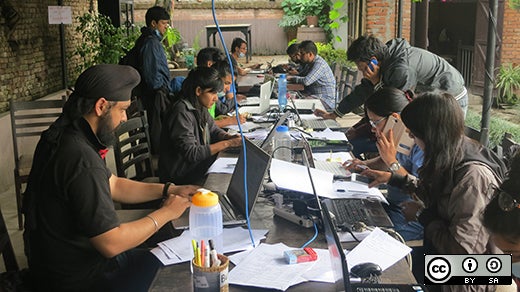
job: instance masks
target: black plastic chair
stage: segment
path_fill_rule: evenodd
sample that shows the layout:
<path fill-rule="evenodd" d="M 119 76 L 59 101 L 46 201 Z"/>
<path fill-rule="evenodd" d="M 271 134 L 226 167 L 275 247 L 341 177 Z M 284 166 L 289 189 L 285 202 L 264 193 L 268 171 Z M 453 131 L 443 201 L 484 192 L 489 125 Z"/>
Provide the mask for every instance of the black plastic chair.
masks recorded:
<path fill-rule="evenodd" d="M 9 101 L 10 110 L 14 159 L 15 163 L 14 174 L 19 230 L 23 229 L 22 205 L 22 185 L 27 183 L 29 174 L 32 164 L 34 148 L 42 132 L 48 128 L 60 115 L 67 96 L 62 96 L 62 99 L 58 100 L 15 101 L 11 100 Z"/>

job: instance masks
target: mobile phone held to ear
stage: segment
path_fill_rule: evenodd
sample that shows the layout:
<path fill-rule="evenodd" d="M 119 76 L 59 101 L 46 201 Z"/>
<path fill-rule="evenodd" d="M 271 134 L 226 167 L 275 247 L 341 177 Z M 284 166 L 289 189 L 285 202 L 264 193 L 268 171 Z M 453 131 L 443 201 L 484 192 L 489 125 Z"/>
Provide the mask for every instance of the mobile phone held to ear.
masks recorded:
<path fill-rule="evenodd" d="M 382 132 L 386 136 L 391 128 L 393 131 L 393 135 L 394 141 L 398 142 L 396 149 L 399 152 L 406 155 L 409 155 L 414 144 L 414 140 L 410 137 L 406 131 L 406 127 L 402 121 L 396 117 L 390 116 L 388 119 Z"/>
<path fill-rule="evenodd" d="M 368 65 L 369 68 L 371 68 L 369 69 L 373 71 L 374 69 L 373 65 L 378 65 L 378 61 L 375 59 L 371 59 Z"/>

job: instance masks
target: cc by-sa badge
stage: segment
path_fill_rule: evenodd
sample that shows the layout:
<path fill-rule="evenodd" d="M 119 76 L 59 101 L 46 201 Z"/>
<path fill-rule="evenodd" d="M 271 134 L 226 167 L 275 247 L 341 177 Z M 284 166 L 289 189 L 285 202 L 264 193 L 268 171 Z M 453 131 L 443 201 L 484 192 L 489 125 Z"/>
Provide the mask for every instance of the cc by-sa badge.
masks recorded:
<path fill-rule="evenodd" d="M 449 278 L 451 273 L 451 266 L 448 260 L 442 257 L 436 257 L 429 261 L 426 268 L 427 270 L 426 276 L 430 279 L 429 280 L 435 283 L 442 283 L 446 282 Z"/>

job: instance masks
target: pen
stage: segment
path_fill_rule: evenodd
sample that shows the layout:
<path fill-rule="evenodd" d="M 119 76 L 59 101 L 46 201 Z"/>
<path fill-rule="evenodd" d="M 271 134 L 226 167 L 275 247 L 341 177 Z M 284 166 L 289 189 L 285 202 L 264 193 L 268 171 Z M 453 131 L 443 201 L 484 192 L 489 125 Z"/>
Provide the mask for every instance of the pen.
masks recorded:
<path fill-rule="evenodd" d="M 198 266 L 197 258 L 198 254 L 197 249 L 197 241 L 193 239 L 192 240 L 192 245 L 194 256 L 196 266 L 197 264 Z"/>
<path fill-rule="evenodd" d="M 210 250 L 211 258 L 212 262 L 211 267 L 215 267 L 220 265 L 220 260 L 218 259 L 217 252 L 214 247 L 213 240 L 210 239 L 209 242 L 210 247 L 211 251 Z"/>
<path fill-rule="evenodd" d="M 210 249 L 208 245 L 206 245 L 205 248 L 205 263 L 204 267 L 209 268 L 211 266 L 210 257 Z"/>
<path fill-rule="evenodd" d="M 205 267 L 205 250 L 206 248 L 204 240 L 201 240 L 200 249 L 200 259 L 199 266 L 201 267 Z"/>

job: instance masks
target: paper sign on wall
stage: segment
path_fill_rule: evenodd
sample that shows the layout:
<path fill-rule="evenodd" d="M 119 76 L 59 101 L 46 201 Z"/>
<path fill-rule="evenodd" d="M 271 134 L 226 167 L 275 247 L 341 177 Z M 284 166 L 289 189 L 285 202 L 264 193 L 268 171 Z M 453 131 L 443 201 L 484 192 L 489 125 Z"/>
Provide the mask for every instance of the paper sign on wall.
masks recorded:
<path fill-rule="evenodd" d="M 48 6 L 49 24 L 72 24 L 72 11 L 71 6 Z"/>

